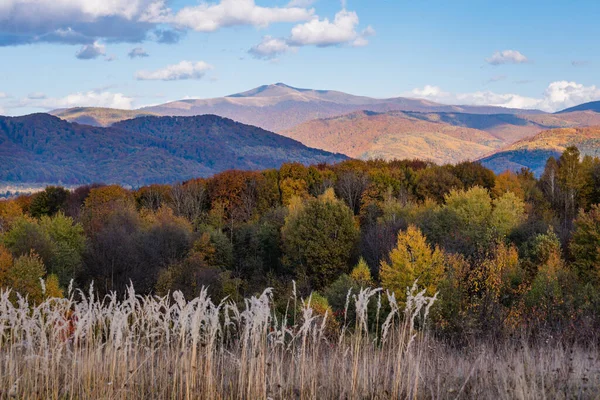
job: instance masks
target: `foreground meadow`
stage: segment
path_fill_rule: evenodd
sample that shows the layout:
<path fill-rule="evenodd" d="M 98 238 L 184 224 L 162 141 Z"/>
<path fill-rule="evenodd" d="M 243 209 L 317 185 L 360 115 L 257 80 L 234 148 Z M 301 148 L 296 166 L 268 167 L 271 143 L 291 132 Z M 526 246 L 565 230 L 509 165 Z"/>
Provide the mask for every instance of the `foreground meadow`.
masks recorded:
<path fill-rule="evenodd" d="M 354 323 L 334 324 L 327 313 L 312 305 L 312 299 L 299 299 L 292 292 L 285 313 L 275 311 L 272 292 L 267 290 L 259 296 L 246 299 L 241 306 L 227 300 L 216 305 L 203 289 L 199 297 L 186 301 L 179 291 L 168 297 L 138 296 L 131 286 L 123 298 L 113 295 L 97 299 L 92 289 L 87 293 L 70 291 L 67 299 L 50 298 L 35 307 L 9 291 L 0 293 L 0 398 L 89 399 L 143 399 L 154 398 L 193 399 L 313 399 L 336 398 L 380 399 L 397 398 L 452 399 L 466 398 L 525 399 L 595 398 L 600 390 L 600 361 L 597 349 L 557 343 L 530 344 L 518 341 L 501 344 L 480 344 L 457 349 L 427 336 L 428 312 L 437 299 L 411 288 L 404 306 L 393 295 L 378 289 L 366 289 L 348 295 L 346 314 L 355 313 Z"/>

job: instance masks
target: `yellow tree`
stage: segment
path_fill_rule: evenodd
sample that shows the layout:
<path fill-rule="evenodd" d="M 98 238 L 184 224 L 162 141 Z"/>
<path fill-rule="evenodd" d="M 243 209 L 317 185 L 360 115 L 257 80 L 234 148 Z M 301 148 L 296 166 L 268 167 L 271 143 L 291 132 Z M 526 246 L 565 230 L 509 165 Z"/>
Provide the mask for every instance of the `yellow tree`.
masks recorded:
<path fill-rule="evenodd" d="M 8 285 L 8 276 L 9 272 L 12 267 L 13 263 L 13 257 L 10 252 L 4 245 L 0 244 L 0 289 Z"/>
<path fill-rule="evenodd" d="M 491 191 L 494 198 L 500 198 L 503 194 L 511 192 L 515 194 L 518 198 L 523 199 L 525 198 L 525 194 L 518 176 L 513 172 L 508 170 L 496 176 L 495 185 Z"/>
<path fill-rule="evenodd" d="M 437 247 L 432 249 L 427 243 L 426 238 L 419 229 L 414 226 L 410 225 L 407 230 L 399 233 L 396 248 L 390 252 L 390 263 L 382 261 L 380 273 L 382 286 L 386 289 L 394 291 L 398 299 L 402 300 L 406 298 L 406 291 L 418 278 L 418 286 L 427 289 L 427 294 L 432 295 L 437 291 L 437 287 L 444 274 L 444 253 Z"/>
<path fill-rule="evenodd" d="M 370 270 L 368 265 L 365 260 L 361 257 L 358 264 L 354 268 L 351 273 L 351 278 L 355 281 L 362 287 L 367 287 L 372 286 L 372 278 Z"/>
<path fill-rule="evenodd" d="M 0 202 L 0 232 L 3 232 L 9 230 L 14 222 L 23 216 L 23 212 L 19 204 L 15 201 L 9 201 L 5 200 Z"/>

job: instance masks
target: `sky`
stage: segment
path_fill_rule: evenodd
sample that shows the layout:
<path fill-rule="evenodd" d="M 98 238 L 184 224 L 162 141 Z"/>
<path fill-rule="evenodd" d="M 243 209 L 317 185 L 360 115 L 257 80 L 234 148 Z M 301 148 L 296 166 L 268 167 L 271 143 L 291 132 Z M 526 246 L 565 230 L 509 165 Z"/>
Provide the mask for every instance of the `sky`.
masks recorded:
<path fill-rule="evenodd" d="M 290 0 L 0 0 L 0 115 L 18 115 L 76 106 L 135 108 L 182 99 L 220 97 L 280 81 L 294 87 L 335 90 L 372 97 L 417 97 L 448 104 L 494 105 L 554 111 L 600 98 L 600 23 L 600 1 L 590 0 Z"/>

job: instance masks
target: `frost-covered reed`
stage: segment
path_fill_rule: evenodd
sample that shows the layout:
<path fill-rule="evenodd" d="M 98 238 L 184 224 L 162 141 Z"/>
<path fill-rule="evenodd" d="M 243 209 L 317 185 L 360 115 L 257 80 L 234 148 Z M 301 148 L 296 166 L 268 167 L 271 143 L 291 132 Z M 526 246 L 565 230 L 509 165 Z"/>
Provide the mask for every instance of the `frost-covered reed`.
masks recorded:
<path fill-rule="evenodd" d="M 123 298 L 114 294 L 99 299 L 92 288 L 87 292 L 69 290 L 67 299 L 49 299 L 38 305 L 29 304 L 27 299 L 6 291 L 0 292 L 0 398 L 89 399 L 111 398 L 120 399 L 221 399 L 428 398 L 450 398 L 480 396 L 536 398 L 535 394 L 563 393 L 548 384 L 549 374 L 568 353 L 559 349 L 548 355 L 540 355 L 541 367 L 533 362 L 534 351 L 521 358 L 515 352 L 501 360 L 490 351 L 477 350 L 477 357 L 448 350 L 427 338 L 426 316 L 437 298 L 427 296 L 412 286 L 402 309 L 393 294 L 379 289 L 365 289 L 348 295 L 347 309 L 354 307 L 357 316 L 351 327 L 348 322 L 340 326 L 338 338 L 327 333 L 329 313 L 318 313 L 311 305 L 312 297 L 300 300 L 294 292 L 288 302 L 287 311 L 279 314 L 275 311 L 273 294 L 270 289 L 239 304 L 226 300 L 215 304 L 204 289 L 197 298 L 187 300 L 179 292 L 163 297 L 137 295 L 131 286 Z M 586 363 L 571 367 L 580 375 L 586 373 L 589 391 L 596 387 L 591 368 L 597 367 L 597 361 L 590 358 Z M 573 389 L 579 383 L 576 378 L 563 378 L 561 388 Z M 495 363 L 507 370 L 492 376 L 484 374 Z M 377 310 L 373 320 L 369 320 L 369 308 Z"/>

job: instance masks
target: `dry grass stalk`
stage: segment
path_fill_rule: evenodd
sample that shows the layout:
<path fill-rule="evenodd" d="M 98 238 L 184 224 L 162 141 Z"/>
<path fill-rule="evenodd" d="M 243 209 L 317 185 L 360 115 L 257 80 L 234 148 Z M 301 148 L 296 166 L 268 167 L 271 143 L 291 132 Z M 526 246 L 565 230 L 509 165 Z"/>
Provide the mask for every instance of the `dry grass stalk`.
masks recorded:
<path fill-rule="evenodd" d="M 592 398 L 600 387 L 600 366 L 597 350 L 562 347 L 517 348 L 507 347 L 500 352 L 485 348 L 462 352 L 451 349 L 427 337 L 424 327 L 430 307 L 437 300 L 417 291 L 416 285 L 409 290 L 405 308 L 401 309 L 392 293 L 384 293 L 391 311 L 380 319 L 382 290 L 364 289 L 348 297 L 349 307 L 356 307 L 356 326 L 343 325 L 339 338 L 332 338 L 326 334 L 327 315 L 318 315 L 311 307 L 311 298 L 298 300 L 294 294 L 284 315 L 274 313 L 272 292 L 268 290 L 245 301 L 242 307 L 230 301 L 214 304 L 204 289 L 197 298 L 187 301 L 179 291 L 168 297 L 137 296 L 132 287 L 121 300 L 114 294 L 101 299 L 94 296 L 93 288 L 87 293 L 69 291 L 69 298 L 51 299 L 33 306 L 24 297 L 11 302 L 10 292 L 0 292 L 0 398 L 91 399 L 109 398 L 120 399 L 170 398 L 177 399 L 216 399 L 417 398 L 496 398 L 501 399 Z M 377 302 L 375 321 L 369 321 L 368 304 Z"/>

